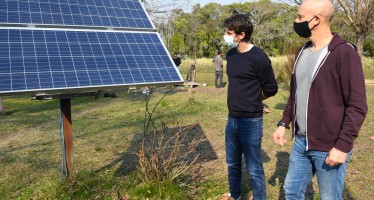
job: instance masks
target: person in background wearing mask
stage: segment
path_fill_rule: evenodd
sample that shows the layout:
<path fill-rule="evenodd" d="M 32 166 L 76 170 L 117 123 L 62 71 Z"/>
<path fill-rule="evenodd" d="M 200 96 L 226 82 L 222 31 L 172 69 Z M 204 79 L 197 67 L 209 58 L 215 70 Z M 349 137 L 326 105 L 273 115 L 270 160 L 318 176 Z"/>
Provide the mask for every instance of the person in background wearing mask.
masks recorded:
<path fill-rule="evenodd" d="M 239 199 L 241 194 L 242 158 L 243 153 L 246 163 L 246 169 L 251 179 L 251 188 L 253 192 L 254 199 L 266 200 L 266 188 L 264 171 L 260 153 L 263 134 L 263 107 L 262 100 L 275 95 L 278 89 L 270 59 L 260 48 L 250 43 L 253 27 L 247 15 L 243 14 L 235 14 L 225 20 L 224 24 L 226 28 L 224 39 L 227 44 L 232 47 L 226 54 L 227 63 L 228 87 L 228 94 L 227 101 L 229 113 L 225 133 L 226 159 L 228 167 L 228 176 L 230 195 L 229 199 Z"/>
<path fill-rule="evenodd" d="M 215 70 L 215 84 L 216 88 L 223 88 L 223 67 L 222 52 L 220 51 L 218 51 L 218 55 L 213 58 L 212 62 L 214 62 Z M 219 82 L 218 84 L 218 80 L 219 78 Z"/>
<path fill-rule="evenodd" d="M 300 5 L 294 25 L 294 30 L 299 36 L 311 39 L 298 52 L 291 79 L 291 86 L 289 99 L 277 128 L 273 135 L 274 142 L 282 145 L 286 142 L 285 137 L 286 129 L 292 121 L 292 136 L 296 138 L 290 155 L 289 166 L 284 185 L 285 196 L 287 200 L 294 199 L 305 199 L 306 188 L 316 173 L 321 200 L 331 200 L 342 199 L 346 170 L 352 150 L 354 141 L 358 134 L 367 113 L 365 86 L 363 72 L 360 58 L 356 51 L 355 47 L 345 41 L 337 34 L 331 32 L 330 25 L 335 10 L 330 0 L 306 0 Z"/>

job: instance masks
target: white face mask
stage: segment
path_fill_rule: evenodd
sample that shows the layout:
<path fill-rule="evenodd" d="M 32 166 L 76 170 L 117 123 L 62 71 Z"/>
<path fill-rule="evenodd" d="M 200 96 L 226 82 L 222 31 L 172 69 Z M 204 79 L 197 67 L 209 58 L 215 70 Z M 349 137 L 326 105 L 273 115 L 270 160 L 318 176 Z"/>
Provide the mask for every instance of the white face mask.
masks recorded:
<path fill-rule="evenodd" d="M 238 42 L 234 42 L 234 37 L 226 35 L 224 35 L 224 40 L 228 46 L 232 47 L 236 47 L 238 46 Z"/>

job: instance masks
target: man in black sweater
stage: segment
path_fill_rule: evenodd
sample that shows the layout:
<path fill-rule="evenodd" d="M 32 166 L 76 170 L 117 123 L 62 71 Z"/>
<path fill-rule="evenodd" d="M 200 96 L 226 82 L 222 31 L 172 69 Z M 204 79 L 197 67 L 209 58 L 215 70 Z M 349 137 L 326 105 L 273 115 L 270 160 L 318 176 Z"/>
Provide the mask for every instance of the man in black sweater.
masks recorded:
<path fill-rule="evenodd" d="M 224 37 L 226 43 L 232 47 L 226 54 L 227 62 L 227 73 L 229 82 L 228 89 L 228 97 L 227 101 L 229 113 L 225 133 L 226 159 L 228 166 L 228 176 L 231 199 L 238 199 L 241 194 L 240 186 L 242 171 L 242 154 L 244 154 L 248 173 L 251 178 L 251 187 L 253 191 L 254 199 L 266 199 L 266 188 L 264 171 L 260 153 L 263 133 L 262 121 L 263 109 L 262 100 L 275 95 L 278 89 L 270 59 L 260 48 L 255 46 L 249 42 L 253 30 L 253 26 L 246 14 L 236 14 L 226 19 L 224 23 L 226 29 Z"/>

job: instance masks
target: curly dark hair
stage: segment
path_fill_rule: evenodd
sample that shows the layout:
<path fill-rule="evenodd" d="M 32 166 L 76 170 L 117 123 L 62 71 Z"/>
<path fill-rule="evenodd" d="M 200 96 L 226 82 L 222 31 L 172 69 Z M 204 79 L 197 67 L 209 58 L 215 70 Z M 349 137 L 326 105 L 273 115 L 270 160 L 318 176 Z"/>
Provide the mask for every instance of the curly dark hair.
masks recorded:
<path fill-rule="evenodd" d="M 248 16 L 249 15 L 239 13 L 237 14 L 235 14 L 228 18 L 224 21 L 224 25 L 227 29 L 232 30 L 237 34 L 239 34 L 243 32 L 245 33 L 245 37 L 242 40 L 246 42 L 248 42 L 251 38 L 251 37 L 253 30 L 253 26 Z"/>

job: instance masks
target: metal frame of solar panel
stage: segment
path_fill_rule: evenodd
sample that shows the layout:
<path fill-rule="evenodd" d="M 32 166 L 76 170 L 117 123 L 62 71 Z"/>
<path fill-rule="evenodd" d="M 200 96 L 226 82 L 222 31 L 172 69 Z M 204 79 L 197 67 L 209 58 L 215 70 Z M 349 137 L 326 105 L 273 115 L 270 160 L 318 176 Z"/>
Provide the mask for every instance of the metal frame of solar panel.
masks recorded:
<path fill-rule="evenodd" d="M 104 1 L 100 0 L 6 0 L 0 2 L 0 23 L 21 24 L 67 25 L 84 26 L 120 27 L 123 28 L 154 29 L 153 25 L 140 2 L 136 0 L 108 0 Z"/>
<path fill-rule="evenodd" d="M 184 82 L 166 49 L 160 37 L 141 3 L 137 0 L 111 0 L 107 1 L 91 0 L 61 0 L 57 1 L 47 0 L 8 0 L 0 2 L 0 95 L 15 93 L 30 92 L 34 93 L 42 91 L 51 92 L 70 92 L 119 86 L 176 84 Z"/>

